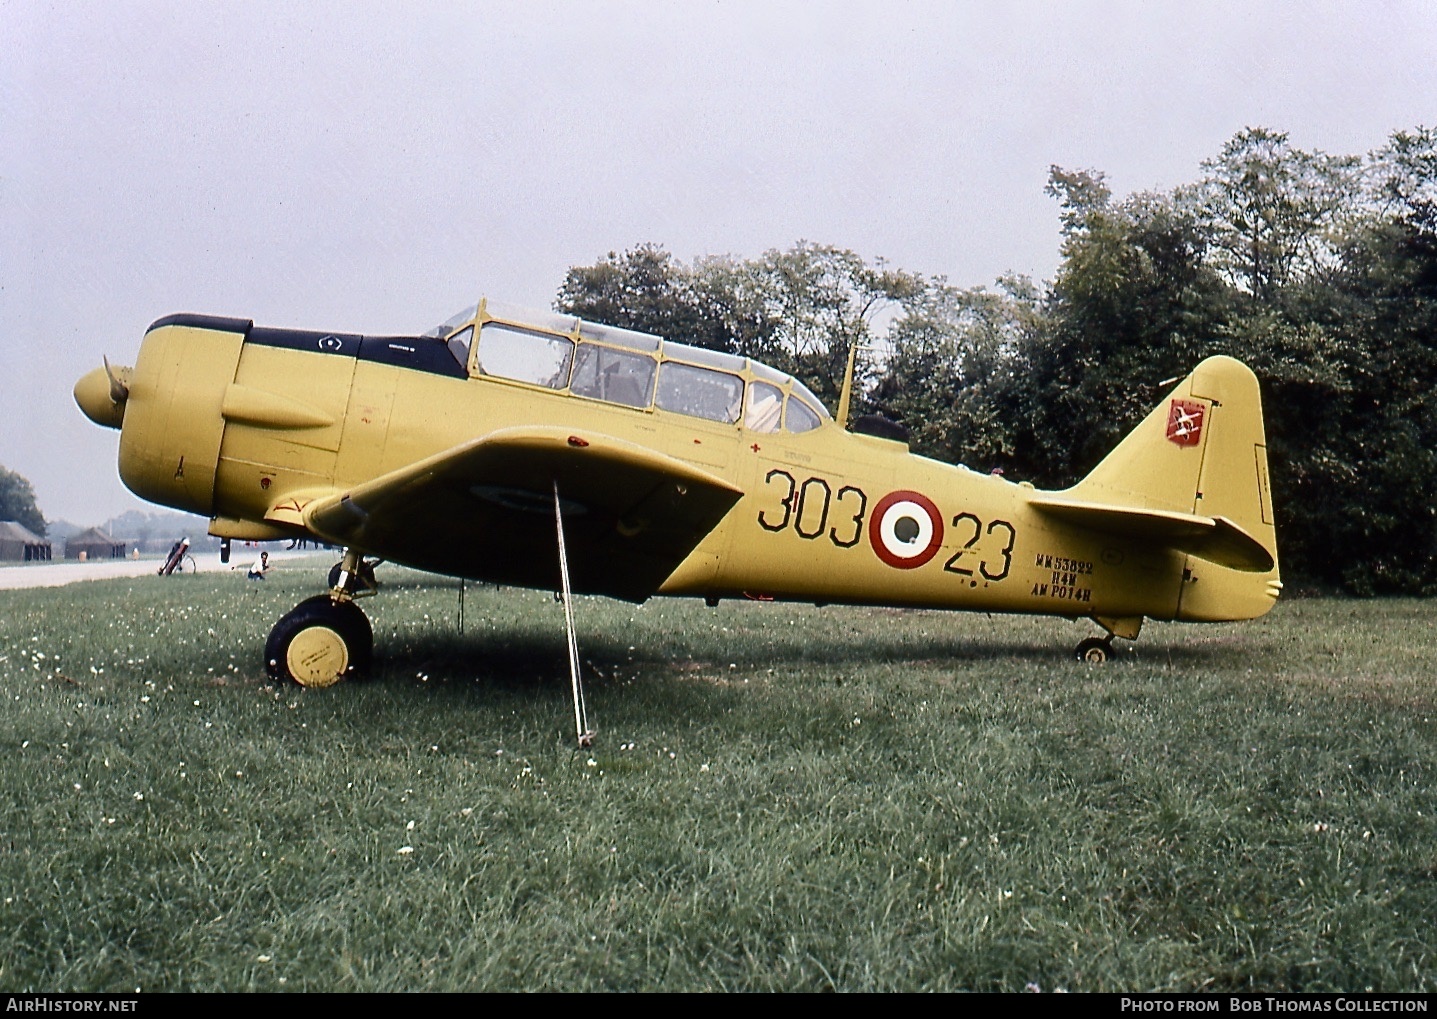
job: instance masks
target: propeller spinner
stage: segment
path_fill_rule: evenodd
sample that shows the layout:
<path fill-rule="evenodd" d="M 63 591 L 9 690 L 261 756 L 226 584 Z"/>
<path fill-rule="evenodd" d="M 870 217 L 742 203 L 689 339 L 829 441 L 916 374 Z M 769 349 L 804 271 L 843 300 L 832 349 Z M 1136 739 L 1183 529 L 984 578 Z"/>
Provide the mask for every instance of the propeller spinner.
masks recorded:
<path fill-rule="evenodd" d="M 121 427 L 129 394 L 129 381 L 132 369 L 126 366 L 112 366 L 105 358 L 103 367 L 94 369 L 81 377 L 74 387 L 74 396 L 77 403 L 86 416 L 97 424 L 117 429 Z"/>

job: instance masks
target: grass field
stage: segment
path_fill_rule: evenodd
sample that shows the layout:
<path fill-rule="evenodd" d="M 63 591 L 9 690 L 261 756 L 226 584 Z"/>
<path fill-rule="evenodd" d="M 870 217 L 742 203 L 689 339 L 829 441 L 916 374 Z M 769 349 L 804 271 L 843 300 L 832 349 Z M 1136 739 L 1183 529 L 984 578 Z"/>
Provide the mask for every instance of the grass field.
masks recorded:
<path fill-rule="evenodd" d="M 269 684 L 258 659 L 272 621 L 322 583 L 316 568 L 279 570 L 261 585 L 227 571 L 0 593 L 0 987 L 12 990 L 740 990 L 1437 990 L 1437 656 L 1433 604 L 1415 601 L 1289 600 L 1257 624 L 1207 627 L 1152 624 L 1124 660 L 1096 669 L 1066 659 L 1091 624 L 904 611 L 656 601 L 640 606 L 583 598 L 576 605 L 596 747 L 574 750 L 560 606 L 548 594 L 468 587 L 463 634 L 457 632 L 458 585 L 386 568 L 382 596 L 365 603 L 376 628 L 377 674 L 318 693 Z"/>

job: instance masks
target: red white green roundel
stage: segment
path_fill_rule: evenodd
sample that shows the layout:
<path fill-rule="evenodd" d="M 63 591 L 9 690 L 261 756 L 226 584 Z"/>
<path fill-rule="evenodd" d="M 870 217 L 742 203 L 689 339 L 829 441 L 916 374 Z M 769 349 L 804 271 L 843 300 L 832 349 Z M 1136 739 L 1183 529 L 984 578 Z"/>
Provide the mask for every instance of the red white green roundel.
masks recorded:
<path fill-rule="evenodd" d="M 896 491 L 882 498 L 874 509 L 869 521 L 869 539 L 875 553 L 887 565 L 902 569 L 913 569 L 928 563 L 941 547 L 944 530 L 941 516 L 935 504 L 924 495 L 911 491 Z"/>

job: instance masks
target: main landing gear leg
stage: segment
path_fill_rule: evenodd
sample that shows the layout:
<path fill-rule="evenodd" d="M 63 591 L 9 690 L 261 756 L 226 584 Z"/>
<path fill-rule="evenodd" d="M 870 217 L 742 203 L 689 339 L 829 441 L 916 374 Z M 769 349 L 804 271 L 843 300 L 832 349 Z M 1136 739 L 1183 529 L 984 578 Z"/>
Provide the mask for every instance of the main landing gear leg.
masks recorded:
<path fill-rule="evenodd" d="M 375 576 L 375 569 L 383 560 L 366 560 L 357 552 L 351 549 L 345 549 L 341 561 L 331 568 L 328 575 L 328 583 L 335 597 L 362 597 L 376 592 L 379 586 Z"/>
<path fill-rule="evenodd" d="M 305 600 L 280 619 L 270 633 L 265 650 L 266 672 L 275 680 L 290 681 L 309 688 L 327 688 L 350 675 L 364 672 L 372 662 L 373 642 L 372 628 L 366 616 L 353 602 L 355 595 L 374 592 L 373 567 L 363 562 L 358 552 L 347 548 L 342 562 L 331 573 L 331 591 Z"/>
<path fill-rule="evenodd" d="M 1140 631 L 1143 617 L 1127 617 L 1115 618 L 1094 616 L 1094 620 L 1108 632 L 1103 638 L 1093 637 L 1085 639 L 1078 644 L 1075 653 L 1076 659 L 1093 665 L 1106 664 L 1115 654 L 1112 642 L 1115 636 L 1131 640 L 1136 639 Z"/>

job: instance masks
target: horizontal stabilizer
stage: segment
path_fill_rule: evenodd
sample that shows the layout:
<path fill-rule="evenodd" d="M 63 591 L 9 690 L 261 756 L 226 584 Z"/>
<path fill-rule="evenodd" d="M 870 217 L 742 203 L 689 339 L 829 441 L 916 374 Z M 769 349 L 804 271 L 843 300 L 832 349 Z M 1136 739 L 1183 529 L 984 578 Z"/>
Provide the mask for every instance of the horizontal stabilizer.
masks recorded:
<path fill-rule="evenodd" d="M 1154 542 L 1226 567 L 1246 572 L 1264 573 L 1274 568 L 1275 557 L 1261 542 L 1225 516 L 1210 517 L 1178 512 L 1084 502 L 1052 497 L 1039 497 L 1031 500 L 1029 505 L 1042 513 L 1094 531 Z"/>

